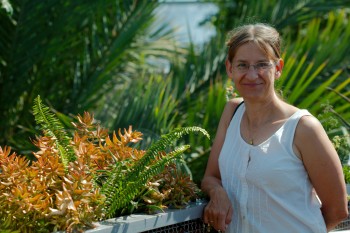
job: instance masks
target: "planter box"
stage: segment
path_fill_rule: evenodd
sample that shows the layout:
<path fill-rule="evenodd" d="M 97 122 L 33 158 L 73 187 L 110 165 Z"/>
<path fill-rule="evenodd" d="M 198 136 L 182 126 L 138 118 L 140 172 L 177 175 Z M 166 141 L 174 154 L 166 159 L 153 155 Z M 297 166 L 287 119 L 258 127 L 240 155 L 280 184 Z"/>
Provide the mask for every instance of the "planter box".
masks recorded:
<path fill-rule="evenodd" d="M 203 223 L 201 219 L 205 205 L 206 206 L 207 202 L 197 202 L 195 203 L 190 203 L 185 209 L 168 209 L 163 212 L 151 215 L 147 214 L 134 214 L 106 220 L 98 223 L 96 228 L 86 231 L 86 233 L 136 233 L 140 232 L 147 233 L 160 233 L 164 232 L 179 233 L 177 232 L 186 233 L 216 232 L 209 229 Z M 350 233 L 350 216 L 338 225 L 332 232 L 344 232 Z M 350 212 L 350 205 L 349 210 Z"/>
<path fill-rule="evenodd" d="M 190 232 L 195 233 L 204 232 L 206 227 L 201 220 L 202 215 L 206 202 L 198 202 L 194 203 L 190 203 L 186 208 L 182 209 L 168 209 L 163 212 L 155 214 L 150 215 L 144 214 L 133 214 L 126 216 L 106 220 L 98 223 L 98 225 L 96 228 L 86 231 L 86 233 L 125 233 L 148 232 Z"/>

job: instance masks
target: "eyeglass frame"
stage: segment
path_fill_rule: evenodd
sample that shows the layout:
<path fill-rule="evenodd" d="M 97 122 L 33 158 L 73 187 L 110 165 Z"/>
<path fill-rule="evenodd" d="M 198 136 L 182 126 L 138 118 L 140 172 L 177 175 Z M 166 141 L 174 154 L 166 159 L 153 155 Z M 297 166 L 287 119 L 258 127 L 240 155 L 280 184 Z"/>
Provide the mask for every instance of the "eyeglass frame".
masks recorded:
<path fill-rule="evenodd" d="M 254 70 L 255 71 L 259 73 L 263 72 L 263 71 L 267 70 L 273 66 L 274 65 L 276 65 L 276 63 L 266 62 L 260 62 L 253 64 L 246 63 L 244 62 L 240 62 L 238 65 L 232 64 L 233 65 L 233 69 L 243 74 L 243 73 L 247 73 L 250 69 L 251 66 L 253 66 Z M 264 67 L 256 67 L 260 64 L 269 64 L 268 66 Z M 239 67 L 240 64 L 244 64 L 248 66 L 246 67 Z"/>

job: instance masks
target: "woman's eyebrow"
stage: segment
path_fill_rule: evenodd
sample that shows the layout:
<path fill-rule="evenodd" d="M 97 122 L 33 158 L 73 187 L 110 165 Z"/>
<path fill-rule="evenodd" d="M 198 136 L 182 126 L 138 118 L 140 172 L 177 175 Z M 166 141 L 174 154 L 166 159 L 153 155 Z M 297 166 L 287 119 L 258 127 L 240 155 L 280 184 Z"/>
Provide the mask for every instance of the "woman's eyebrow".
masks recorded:
<path fill-rule="evenodd" d="M 270 62 L 270 60 L 266 59 L 259 59 L 261 60 L 257 60 L 255 63 Z M 250 63 L 246 60 L 242 59 L 239 59 L 235 61 L 234 62 Z"/>

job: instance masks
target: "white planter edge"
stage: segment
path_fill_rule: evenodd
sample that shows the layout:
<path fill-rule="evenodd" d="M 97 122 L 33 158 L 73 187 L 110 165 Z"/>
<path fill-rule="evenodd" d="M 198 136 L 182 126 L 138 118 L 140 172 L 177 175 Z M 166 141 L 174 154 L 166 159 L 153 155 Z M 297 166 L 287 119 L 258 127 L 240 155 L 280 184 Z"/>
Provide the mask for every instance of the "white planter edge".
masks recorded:
<path fill-rule="evenodd" d="M 151 215 L 147 214 L 133 214 L 116 218 L 110 219 L 97 223 L 97 227 L 93 229 L 85 231 L 88 233 L 133 233 L 145 231 L 176 224 L 187 221 L 201 218 L 206 202 L 197 202 L 193 203 L 190 203 L 186 208 L 182 209 L 168 209 L 163 212 Z"/>

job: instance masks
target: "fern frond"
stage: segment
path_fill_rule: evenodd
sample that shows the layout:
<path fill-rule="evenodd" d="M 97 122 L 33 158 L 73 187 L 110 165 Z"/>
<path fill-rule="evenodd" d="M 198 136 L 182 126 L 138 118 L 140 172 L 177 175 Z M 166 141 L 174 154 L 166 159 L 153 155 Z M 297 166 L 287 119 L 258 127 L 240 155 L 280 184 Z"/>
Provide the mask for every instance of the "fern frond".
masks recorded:
<path fill-rule="evenodd" d="M 107 214 L 111 217 L 120 212 L 133 200 L 148 181 L 155 175 L 161 173 L 166 165 L 179 157 L 183 152 L 189 148 L 189 145 L 182 146 L 169 153 L 164 156 L 159 158 L 159 154 L 164 151 L 169 146 L 175 143 L 177 139 L 181 138 L 183 136 L 192 132 L 200 132 L 209 138 L 210 138 L 209 134 L 203 128 L 193 126 L 195 127 L 188 127 L 178 128 L 163 136 L 148 149 L 144 156 L 133 165 L 129 172 L 123 174 L 122 178 L 116 179 L 116 177 L 111 177 L 104 187 L 106 197 L 106 208 Z"/>
<path fill-rule="evenodd" d="M 68 163 L 76 160 L 76 157 L 73 148 L 70 143 L 71 140 L 66 133 L 63 126 L 56 116 L 52 113 L 48 107 L 43 104 L 39 95 L 38 95 L 36 99 L 34 100 L 33 111 L 36 123 L 38 124 L 43 131 L 45 135 L 51 137 L 55 142 L 57 149 L 58 150 L 62 160 L 62 162 L 67 169 Z"/>
<path fill-rule="evenodd" d="M 133 174 L 133 168 L 131 172 L 123 174 L 123 178 L 118 180 L 111 178 L 118 184 L 113 184 L 113 182 L 105 182 L 108 186 L 104 189 L 106 197 L 106 206 L 107 216 L 112 217 L 117 213 L 123 212 L 123 210 L 138 194 L 143 188 L 146 183 L 154 176 L 162 172 L 165 166 L 179 157 L 191 146 L 185 145 L 177 148 L 173 151 L 169 153 L 156 162 L 154 160 L 152 166 L 144 167 L 142 172 L 137 175 Z M 137 162 L 133 167 L 140 167 L 140 162 Z"/>
<path fill-rule="evenodd" d="M 194 127 L 189 127 L 177 128 L 172 131 L 169 133 L 161 136 L 161 137 L 158 141 L 151 145 L 151 146 L 144 155 L 135 166 L 133 171 L 131 175 L 136 176 L 140 175 L 138 174 L 143 171 L 145 167 L 147 167 L 150 163 L 154 161 L 157 156 L 159 152 L 164 151 L 168 146 L 173 145 L 176 141 L 177 140 L 183 136 L 193 132 L 199 132 L 206 136 L 207 138 L 211 138 L 210 137 L 207 131 L 199 127 L 193 126 Z"/>

